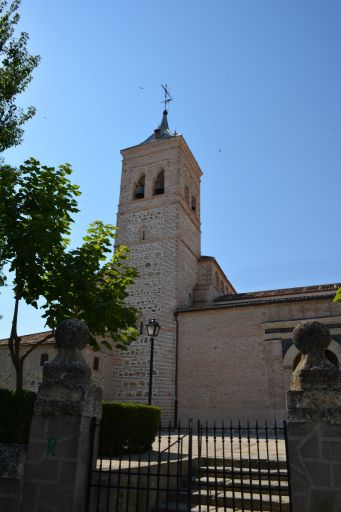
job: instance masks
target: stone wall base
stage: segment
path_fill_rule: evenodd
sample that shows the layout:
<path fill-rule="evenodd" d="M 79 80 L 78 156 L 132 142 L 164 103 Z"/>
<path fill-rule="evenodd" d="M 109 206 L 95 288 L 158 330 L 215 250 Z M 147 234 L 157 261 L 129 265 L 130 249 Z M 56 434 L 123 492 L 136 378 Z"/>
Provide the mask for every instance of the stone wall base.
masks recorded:
<path fill-rule="evenodd" d="M 341 425 L 332 425 L 324 423 L 288 423 L 288 440 L 292 502 L 292 511 L 309 512 L 341 512 Z"/>

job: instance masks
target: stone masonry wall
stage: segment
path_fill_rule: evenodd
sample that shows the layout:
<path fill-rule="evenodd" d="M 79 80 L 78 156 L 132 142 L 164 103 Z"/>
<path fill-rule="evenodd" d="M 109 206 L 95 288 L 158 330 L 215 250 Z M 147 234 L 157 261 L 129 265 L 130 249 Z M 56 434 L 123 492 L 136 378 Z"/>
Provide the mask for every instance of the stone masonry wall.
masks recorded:
<path fill-rule="evenodd" d="M 299 319 L 318 318 L 326 322 L 332 317 L 339 315 L 339 307 L 328 298 L 313 301 L 241 306 L 221 309 L 209 309 L 184 312 L 178 314 L 179 331 L 178 384 L 179 418 L 185 421 L 189 418 L 205 420 L 255 419 L 264 420 L 285 417 L 285 393 L 287 388 L 284 384 L 282 363 L 285 347 L 280 340 L 266 340 L 264 324 L 272 321 L 293 320 L 297 323 Z"/>
<path fill-rule="evenodd" d="M 201 171 L 195 168 L 195 163 L 181 136 L 173 139 L 139 146 L 123 151 L 123 159 L 120 202 L 117 221 L 118 231 L 117 243 L 127 245 L 130 250 L 129 263 L 139 271 L 139 277 L 129 291 L 128 301 L 140 310 L 138 328 L 142 330 L 141 336 L 134 342 L 126 353 L 116 353 L 117 363 L 112 373 L 109 385 L 113 399 L 146 403 L 148 396 L 150 350 L 150 339 L 146 336 L 145 323 L 154 316 L 162 326 L 159 335 L 155 340 L 153 386 L 153 404 L 162 407 L 164 421 L 174 420 L 176 345 L 174 312 L 180 305 L 184 307 L 191 304 L 197 275 L 197 264 L 200 253 L 200 224 L 199 220 L 200 202 L 199 188 Z M 153 182 L 161 169 L 165 173 L 165 190 L 163 195 L 153 195 Z M 141 199 L 134 199 L 135 183 L 145 173 L 145 197 Z M 192 210 L 191 197 L 195 195 L 195 210 Z M 184 188 L 188 186 L 188 198 Z"/>
<path fill-rule="evenodd" d="M 227 294 L 235 292 L 231 285 L 213 257 L 202 257 L 199 262 L 197 282 L 194 292 L 194 305 L 196 306 L 212 304 L 215 298 Z"/>
<path fill-rule="evenodd" d="M 92 376 L 94 383 L 103 389 L 103 396 L 105 400 L 110 400 L 112 395 L 110 392 L 110 386 L 112 370 L 115 363 L 114 359 L 117 351 L 102 350 L 98 352 L 93 352 L 90 347 L 84 348 L 84 357 L 86 361 L 92 369 Z M 47 361 L 51 361 L 55 357 L 57 352 L 53 341 L 37 347 L 25 360 L 23 386 L 25 390 L 37 391 L 38 387 L 42 380 L 43 365 L 41 365 L 41 357 L 43 354 L 48 356 Z M 6 343 L 1 342 L 0 347 L 0 388 L 15 389 L 15 373 L 7 345 Z M 98 370 L 94 369 L 94 359 L 98 357 Z M 22 354 L 30 347 L 25 344 L 22 348 Z"/>
<path fill-rule="evenodd" d="M 23 386 L 25 390 L 37 391 L 39 385 L 42 379 L 42 370 L 43 366 L 40 365 L 41 354 L 47 354 L 50 361 L 56 354 L 54 343 L 50 342 L 36 348 L 26 359 L 24 365 L 24 371 Z M 0 348 L 0 388 L 13 389 L 15 388 L 15 372 L 7 344 L 2 342 L 1 341 Z M 22 353 L 24 354 L 30 347 L 26 345 L 22 345 Z"/>

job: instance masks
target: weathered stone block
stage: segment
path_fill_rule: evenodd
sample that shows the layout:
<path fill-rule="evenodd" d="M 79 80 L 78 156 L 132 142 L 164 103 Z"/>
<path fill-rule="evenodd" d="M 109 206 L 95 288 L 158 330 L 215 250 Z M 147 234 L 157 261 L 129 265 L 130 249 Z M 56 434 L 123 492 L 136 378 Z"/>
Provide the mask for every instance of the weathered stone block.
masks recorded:
<path fill-rule="evenodd" d="M 322 458 L 331 461 L 340 461 L 341 459 L 341 439 L 338 441 L 322 441 L 321 444 Z"/>
<path fill-rule="evenodd" d="M 332 466 L 333 478 L 334 486 L 337 487 L 341 488 L 341 460 L 339 464 L 333 464 Z"/>
<path fill-rule="evenodd" d="M 329 462 L 318 462 L 320 461 L 311 462 L 304 459 L 304 465 L 306 469 L 306 477 L 310 478 L 313 484 L 314 485 L 318 486 L 331 487 L 331 468 Z"/>
<path fill-rule="evenodd" d="M 44 380 L 39 389 L 30 434 L 30 440 L 27 452 L 24 487 L 21 512 L 39 512 L 50 511 L 52 505 L 54 512 L 78 512 L 85 511 L 88 479 L 88 471 L 93 440 L 91 434 L 92 417 L 101 417 L 101 393 L 91 382 L 87 366 L 80 351 L 84 347 L 89 336 L 86 326 L 78 321 L 71 320 L 62 323 L 57 330 L 56 336 L 58 348 L 58 354 L 44 373 Z M 75 370 L 75 378 L 73 382 L 73 366 Z M 83 383 L 79 384 L 82 377 Z"/>
<path fill-rule="evenodd" d="M 339 375 L 339 370 L 326 361 L 325 351 L 329 343 L 330 337 L 328 330 L 317 322 L 310 322 L 295 328 L 293 338 L 296 345 L 305 355 L 295 371 L 291 381 L 291 389 L 288 393 L 287 401 L 288 407 L 288 440 L 293 512 L 341 512 L 341 465 L 335 463 L 341 461 L 341 428 L 339 424 L 341 419 L 341 393 Z"/>
<path fill-rule="evenodd" d="M 319 455 L 319 439 L 317 434 L 316 431 L 313 435 L 301 444 L 299 450 L 302 457 L 318 459 Z"/>
<path fill-rule="evenodd" d="M 310 494 L 308 504 L 308 509 L 306 505 L 304 510 L 308 512 L 339 512 L 341 508 L 338 508 L 340 504 L 340 492 L 335 490 L 313 489 Z"/>

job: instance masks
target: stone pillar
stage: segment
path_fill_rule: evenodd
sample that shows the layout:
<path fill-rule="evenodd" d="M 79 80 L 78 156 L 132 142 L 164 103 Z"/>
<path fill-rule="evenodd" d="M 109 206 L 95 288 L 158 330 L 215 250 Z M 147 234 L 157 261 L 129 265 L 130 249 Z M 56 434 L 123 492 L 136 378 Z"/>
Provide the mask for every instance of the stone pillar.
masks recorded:
<path fill-rule="evenodd" d="M 329 330 L 317 321 L 300 323 L 293 332 L 293 342 L 302 354 L 301 360 L 291 377 L 290 390 L 287 394 L 288 431 L 288 450 L 293 512 L 341 512 L 341 381 L 339 369 L 330 362 L 324 354 L 331 340 Z"/>
<path fill-rule="evenodd" d="M 21 512 L 86 512 L 89 471 L 93 444 L 92 428 L 93 418 L 101 418 L 101 389 L 91 383 L 91 371 L 84 359 L 81 351 L 89 341 L 89 331 L 84 323 L 74 318 L 61 322 L 56 331 L 57 356 L 50 362 L 45 364 L 43 370 L 43 381 L 39 388 L 35 405 L 26 460 L 23 496 L 21 507 Z"/>

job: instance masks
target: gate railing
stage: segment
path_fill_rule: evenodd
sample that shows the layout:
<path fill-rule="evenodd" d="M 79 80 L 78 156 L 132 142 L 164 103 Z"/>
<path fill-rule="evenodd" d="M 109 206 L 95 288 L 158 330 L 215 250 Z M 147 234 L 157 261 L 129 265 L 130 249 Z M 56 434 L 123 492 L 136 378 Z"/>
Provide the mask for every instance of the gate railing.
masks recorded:
<path fill-rule="evenodd" d="M 151 446 L 146 450 L 135 453 L 128 447 L 123 446 L 119 453 L 113 453 L 103 450 L 100 439 L 99 454 L 96 467 L 92 471 L 90 486 L 89 512 L 148 512 L 197 510 L 203 512 L 216 510 L 273 511 L 286 512 L 290 511 L 290 491 L 286 455 L 286 426 L 250 424 L 203 424 L 199 422 L 193 427 L 191 420 L 186 427 L 168 428 L 160 428 Z"/>

